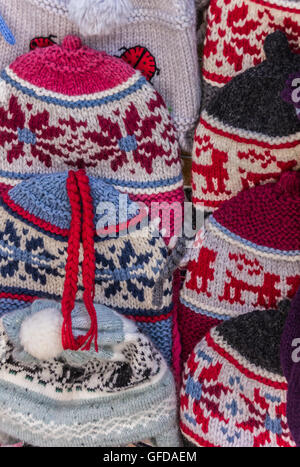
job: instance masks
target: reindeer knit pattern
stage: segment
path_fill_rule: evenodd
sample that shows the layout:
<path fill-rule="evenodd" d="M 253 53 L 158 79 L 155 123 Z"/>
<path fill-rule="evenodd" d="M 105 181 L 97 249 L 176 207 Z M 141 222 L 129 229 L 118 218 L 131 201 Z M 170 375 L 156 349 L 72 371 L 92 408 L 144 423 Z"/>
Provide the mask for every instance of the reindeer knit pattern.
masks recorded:
<path fill-rule="evenodd" d="M 8 311 L 13 300 L 15 305 L 20 301 L 20 306 L 39 298 L 63 299 L 66 323 L 68 324 L 75 298 L 83 299 L 93 324 L 94 314 L 91 301 L 109 306 L 137 322 L 143 332 L 149 336 L 168 362 L 172 362 L 172 336 L 174 323 L 173 318 L 172 287 L 172 277 L 166 278 L 162 285 L 160 307 L 153 304 L 154 288 L 168 262 L 168 250 L 163 238 L 152 235 L 148 226 L 141 227 L 136 235 L 128 233 L 124 228 L 129 225 L 133 226 L 144 219 L 147 213 L 140 210 L 138 205 L 132 202 L 123 194 L 123 201 L 119 199 L 119 192 L 99 179 L 89 177 L 91 199 L 88 201 L 88 192 L 76 200 L 79 194 L 70 183 L 70 173 L 41 175 L 20 183 L 10 190 L 3 193 L 0 209 L 1 224 L 0 235 L 0 259 L 1 311 Z M 96 211 L 100 201 L 114 203 L 117 218 L 112 217 L 108 224 L 108 233 L 101 235 L 97 227 L 102 218 Z M 83 209 L 81 220 L 80 199 L 87 204 L 87 209 Z M 92 207 L 94 224 L 90 226 L 91 214 L 88 210 Z M 112 230 L 121 234 L 114 236 L 107 236 Z M 83 225 L 82 232 L 78 229 L 79 225 Z"/>
<path fill-rule="evenodd" d="M 218 89 L 228 83 L 232 78 L 246 70 L 261 63 L 265 58 L 263 44 L 267 35 L 277 30 L 285 31 L 293 52 L 300 53 L 300 0 L 227 0 L 210 0 L 207 16 L 206 36 L 204 46 L 202 70 L 203 80 L 203 104 L 206 106 L 211 98 L 215 95 Z"/>
<path fill-rule="evenodd" d="M 48 300 L 38 300 L 31 306 L 5 315 L 0 321 L 0 428 L 8 435 L 13 435 L 34 446 L 59 447 L 79 447 L 120 446 L 143 439 L 153 438 L 158 446 L 179 446 L 175 389 L 173 377 L 165 361 L 149 339 L 138 331 L 135 325 L 108 308 L 96 305 L 99 321 L 103 313 L 99 341 L 99 352 L 91 351 L 63 351 L 58 358 L 39 360 L 24 351 L 20 337 L 20 330 L 25 321 L 51 306 Z M 82 328 L 82 318 L 79 314 L 79 323 Z M 56 302 L 53 306 L 59 308 Z"/>
<path fill-rule="evenodd" d="M 185 365 L 180 400 L 180 425 L 184 437 L 194 445 L 208 447 L 294 447 L 295 443 L 288 427 L 286 412 L 287 383 L 280 367 L 280 338 L 288 312 L 289 302 L 282 302 L 277 310 L 254 311 L 228 321 L 212 329 L 195 347 Z"/>
<path fill-rule="evenodd" d="M 279 30 L 266 37 L 264 46 L 267 58 L 263 63 L 246 71 L 233 79 L 219 90 L 203 112 L 195 134 L 193 153 L 192 175 L 193 203 L 201 209 L 212 211 L 219 207 L 223 202 L 241 191 L 266 182 L 278 179 L 283 171 L 300 169 L 300 122 L 293 104 L 284 100 L 282 94 L 289 76 L 300 70 L 300 56 L 291 52 L 285 35 Z"/>
<path fill-rule="evenodd" d="M 285 298 L 293 298 L 300 284 L 300 172 L 290 172 L 283 173 L 278 183 L 270 183 L 247 190 L 227 201 L 212 215 L 206 220 L 203 245 L 194 249 L 187 267 L 187 272 L 180 299 L 182 306 L 179 313 L 179 325 L 182 342 L 182 355 L 184 362 L 195 345 L 211 328 L 221 322 L 248 312 L 254 309 L 263 309 L 276 307 L 279 301 Z"/>
<path fill-rule="evenodd" d="M 190 134 L 194 129 L 199 115 L 200 101 L 200 90 L 199 67 L 197 58 L 196 37 L 196 18 L 194 0 L 150 0 L 145 3 L 138 0 L 132 0 L 132 10 L 127 21 L 122 23 L 117 30 L 112 29 L 109 34 L 97 33 L 90 31 L 89 36 L 85 36 L 84 40 L 87 45 L 98 50 L 104 50 L 108 53 L 117 56 L 121 56 L 123 48 L 132 49 L 138 46 L 146 48 L 154 57 L 157 71 L 151 81 L 154 86 L 163 97 L 171 111 L 181 145 L 185 149 L 191 150 L 192 138 Z M 69 0 L 0 0 L 0 12 L 15 39 L 15 46 L 10 45 L 0 34 L 0 67 L 1 71 L 20 55 L 28 52 L 30 43 L 34 38 L 39 37 L 55 36 L 55 42 L 60 43 L 67 34 L 80 34 L 80 28 L 73 20 L 72 12 L 69 8 Z"/>

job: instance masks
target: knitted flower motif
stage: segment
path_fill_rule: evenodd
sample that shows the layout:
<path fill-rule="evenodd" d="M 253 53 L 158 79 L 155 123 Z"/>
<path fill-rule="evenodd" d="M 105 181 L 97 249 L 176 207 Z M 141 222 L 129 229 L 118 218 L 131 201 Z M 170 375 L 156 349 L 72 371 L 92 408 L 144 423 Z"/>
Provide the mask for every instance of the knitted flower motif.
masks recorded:
<path fill-rule="evenodd" d="M 0 107 L 0 120 L 1 124 L 0 133 L 0 146 L 6 149 L 7 160 L 10 164 L 21 157 L 25 157 L 24 145 L 30 145 L 32 156 L 37 159 L 48 167 L 52 167 L 52 155 L 63 157 L 65 156 L 53 141 L 60 136 L 65 134 L 61 127 L 49 126 L 49 113 L 45 110 L 34 115 L 30 113 L 32 110 L 32 105 L 27 103 L 27 110 L 30 112 L 26 115 L 15 96 L 11 96 L 9 101 L 8 108 Z M 28 166 L 32 165 L 32 161 L 27 161 Z"/>

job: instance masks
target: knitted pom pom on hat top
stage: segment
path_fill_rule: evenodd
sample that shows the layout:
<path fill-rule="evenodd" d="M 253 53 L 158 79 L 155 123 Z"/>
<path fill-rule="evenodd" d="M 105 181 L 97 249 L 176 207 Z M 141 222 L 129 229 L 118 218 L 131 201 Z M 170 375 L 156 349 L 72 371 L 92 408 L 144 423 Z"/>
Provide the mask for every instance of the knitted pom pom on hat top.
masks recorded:
<path fill-rule="evenodd" d="M 229 320 L 211 330 L 195 347 L 185 365 L 180 400 L 180 424 L 183 436 L 196 446 L 235 447 L 294 447 L 295 443 L 288 426 L 286 413 L 287 383 L 280 366 L 280 340 L 289 307 L 289 300 L 279 303 L 278 309 L 252 311 L 244 315 Z"/>
<path fill-rule="evenodd" d="M 4 69 L 19 56 L 33 49 L 46 47 L 61 43 L 65 36 L 72 34 L 81 35 L 88 46 L 121 58 L 138 70 L 149 80 L 163 97 L 171 113 L 177 130 L 178 138 L 183 149 L 191 151 L 193 132 L 199 116 L 200 100 L 200 83 L 196 39 L 196 18 L 194 0 L 150 0 L 146 2 L 138 0 L 9 0 L 0 0 L 0 70 Z"/>
<path fill-rule="evenodd" d="M 204 238 L 201 247 L 193 249 L 193 253 L 187 266 L 187 273 L 180 300 L 182 305 L 179 315 L 179 324 L 182 341 L 182 351 L 184 361 L 196 344 L 211 328 L 222 321 L 249 312 L 253 309 L 264 309 L 276 307 L 279 301 L 286 298 L 293 298 L 300 284 L 300 172 L 290 171 L 283 174 L 278 182 L 269 183 L 244 191 L 227 201 L 205 221 Z"/>
<path fill-rule="evenodd" d="M 200 209 L 213 211 L 225 201 L 243 190 L 259 184 L 278 179 L 283 171 L 300 168 L 300 122 L 293 104 L 282 97 L 282 93 L 290 76 L 300 70 L 300 55 L 292 53 L 284 32 L 277 31 L 266 37 L 265 44 L 266 61 L 238 75 L 216 93 L 202 113 L 194 138 L 192 173 L 193 202 Z"/>
<path fill-rule="evenodd" d="M 267 35 L 277 30 L 283 31 L 287 37 L 291 48 L 295 53 L 300 53 L 300 38 L 299 34 L 300 12 L 300 0 L 226 0 L 210 0 L 206 19 L 207 23 L 202 65 L 203 84 L 202 101 L 204 106 L 208 105 L 210 100 L 215 96 L 218 90 L 229 82 L 232 78 L 246 70 L 261 63 L 265 58 L 264 41 Z"/>
<path fill-rule="evenodd" d="M 288 383 L 287 402 L 287 421 L 297 447 L 300 447 L 299 399 L 300 378 L 299 355 L 300 329 L 299 321 L 300 309 L 300 287 L 297 293 L 293 300 L 284 328 L 281 339 L 280 357 L 283 371 Z"/>
<path fill-rule="evenodd" d="M 147 212 L 144 207 L 130 201 L 127 195 L 121 194 L 114 188 L 101 180 L 87 176 L 84 171 L 44 175 L 38 175 L 27 181 L 22 182 L 2 194 L 1 202 L 0 255 L 0 296 L 2 313 L 27 304 L 38 298 L 62 299 L 62 309 L 64 318 L 63 347 L 75 349 L 97 345 L 97 325 L 93 301 L 109 306 L 137 322 L 140 329 L 150 337 L 169 363 L 175 364 L 175 342 L 173 348 L 173 331 L 176 326 L 175 304 L 172 298 L 172 275 L 176 266 L 174 254 L 170 254 L 162 236 L 154 235 L 147 223 Z M 90 329 L 86 335 L 72 336 L 72 311 L 76 298 L 84 301 L 90 320 Z"/>
<path fill-rule="evenodd" d="M 177 419 L 177 411 L 174 380 L 166 362 L 148 338 L 140 332 L 134 324 L 111 309 L 101 305 L 95 305 L 98 323 L 98 353 L 93 347 L 88 351 L 60 350 L 57 346 L 55 336 L 49 335 L 49 346 L 56 351 L 50 359 L 38 358 L 37 347 L 32 343 L 24 348 L 24 333 L 26 343 L 38 339 L 41 332 L 43 335 L 52 313 L 63 314 L 59 303 L 47 300 L 37 300 L 30 306 L 7 314 L 0 319 L 0 428 L 4 433 L 18 438 L 33 446 L 52 447 L 76 447 L 121 446 L 144 439 L 153 439 L 157 447 L 180 446 Z M 73 312 L 73 333 L 77 334 L 88 330 L 87 311 L 82 303 L 76 303 Z"/>
<path fill-rule="evenodd" d="M 101 177 L 121 190 L 147 203 L 154 201 L 183 201 L 181 165 L 175 131 L 168 111 L 161 97 L 139 72 L 120 59 L 84 46 L 78 36 L 67 36 L 60 45 L 44 48 L 38 48 L 20 57 L 1 73 L 0 134 L 0 180 L 12 185 L 37 173 L 53 173 L 73 168 L 77 169 L 84 168 L 94 176 Z"/>

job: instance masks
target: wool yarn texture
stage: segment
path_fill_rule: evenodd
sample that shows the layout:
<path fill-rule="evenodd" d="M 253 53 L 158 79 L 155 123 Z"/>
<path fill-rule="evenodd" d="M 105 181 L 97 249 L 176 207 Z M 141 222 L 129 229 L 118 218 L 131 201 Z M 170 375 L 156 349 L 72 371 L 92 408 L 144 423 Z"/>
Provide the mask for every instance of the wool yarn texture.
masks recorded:
<path fill-rule="evenodd" d="M 163 97 L 173 117 L 181 146 L 186 150 L 191 150 L 193 131 L 199 116 L 200 100 L 200 89 L 199 66 L 197 56 L 196 31 L 196 17 L 194 0 L 149 0 L 145 2 L 138 0 L 9 0 L 0 0 L 0 63 L 1 71 L 20 55 L 26 53 L 30 48 L 43 47 L 61 42 L 66 35 L 72 34 L 80 35 L 88 46 L 122 58 L 141 71 Z"/>
<path fill-rule="evenodd" d="M 268 35 L 264 43 L 266 58 L 262 63 L 240 74 L 219 90 L 203 111 L 194 138 L 192 173 L 192 201 L 200 209 L 213 212 L 225 201 L 241 191 L 279 178 L 281 173 L 288 170 L 298 170 L 300 166 L 299 152 L 300 148 L 300 122 L 293 104 L 284 98 L 283 93 L 290 77 L 300 70 L 300 55 L 292 53 L 285 34 L 281 30 Z"/>
<path fill-rule="evenodd" d="M 26 322 L 27 341 L 37 339 L 40 331 L 45 332 L 44 328 L 51 319 L 51 314 L 62 313 L 62 308 L 59 303 L 47 300 L 37 300 L 33 304 L 19 310 L 8 313 L 0 319 L 0 426 L 2 431 L 8 435 L 16 437 L 33 446 L 50 447 L 75 447 L 122 446 L 145 439 L 154 438 L 156 446 L 180 446 L 177 419 L 177 413 L 174 381 L 171 372 L 163 358 L 148 338 L 139 332 L 135 324 L 113 310 L 101 305 L 95 305 L 98 320 L 99 352 L 92 348 L 88 351 L 63 350 L 53 357 L 46 360 L 37 358 L 23 348 L 21 336 L 23 327 Z M 76 303 L 74 309 L 74 323 L 73 332 L 87 330 L 86 323 L 87 311 L 82 303 Z M 48 319 L 35 319 L 45 312 L 49 314 Z M 48 344 L 52 346 L 51 337 Z"/>
<path fill-rule="evenodd" d="M 244 315 L 229 320 L 211 330 L 195 347 L 185 365 L 180 400 L 180 426 L 184 436 L 192 445 L 210 447 L 294 447 L 295 443 L 288 426 L 286 411 L 287 383 L 280 366 L 280 339 L 289 307 L 289 300 L 279 303 L 278 309 L 260 311 L 252 311 Z"/>
<path fill-rule="evenodd" d="M 280 355 L 282 368 L 288 384 L 287 399 L 287 421 L 291 432 L 297 446 L 298 448 L 300 444 L 299 405 L 299 384 L 300 380 L 299 375 L 299 348 L 300 328 L 299 324 L 300 304 L 300 287 L 292 302 L 291 309 L 286 320 L 281 339 Z"/>
<path fill-rule="evenodd" d="M 93 301 L 110 307 L 136 321 L 140 329 L 150 337 L 170 365 L 172 361 L 173 332 L 177 325 L 172 296 L 172 274 L 177 264 L 161 236 L 155 235 L 148 225 L 147 212 L 123 194 L 101 180 L 87 176 L 83 170 L 64 173 L 36 176 L 2 193 L 1 203 L 0 254 L 0 314 L 26 305 L 39 298 L 62 300 L 62 306 L 66 316 L 66 345 L 76 348 L 84 342 L 74 340 L 68 333 L 70 329 L 70 318 L 75 299 L 83 300 L 90 314 L 91 328 L 88 340 L 83 341 L 89 346 L 96 337 L 96 326 Z"/>
<path fill-rule="evenodd" d="M 291 48 L 295 53 L 300 53 L 300 0 L 229 0 L 225 2 L 221 0 L 210 0 L 206 18 L 206 33 L 202 64 L 202 103 L 205 108 L 209 103 L 210 99 L 216 94 L 217 90 L 227 84 L 232 78 L 246 70 L 261 63 L 265 59 L 264 42 L 267 35 L 277 30 L 283 31 L 287 36 Z"/>
<path fill-rule="evenodd" d="M 199 248 L 193 248 L 180 298 L 181 302 L 179 317 L 179 326 L 182 343 L 182 355 L 184 362 L 195 345 L 211 328 L 223 321 L 249 312 L 254 309 L 260 310 L 276 308 L 280 300 L 288 298 L 292 300 L 300 284 L 300 172 L 291 171 L 283 173 L 279 181 L 265 184 L 244 191 L 222 204 L 220 208 L 207 218 L 205 222 L 203 239 Z"/>

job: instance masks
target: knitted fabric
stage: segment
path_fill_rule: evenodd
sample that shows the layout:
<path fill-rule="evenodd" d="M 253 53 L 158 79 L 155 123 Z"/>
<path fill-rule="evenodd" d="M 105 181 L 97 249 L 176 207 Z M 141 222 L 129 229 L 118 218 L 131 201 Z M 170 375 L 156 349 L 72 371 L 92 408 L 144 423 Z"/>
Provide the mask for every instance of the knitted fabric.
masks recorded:
<path fill-rule="evenodd" d="M 286 298 L 293 298 L 300 283 L 300 172 L 291 171 L 283 174 L 278 182 L 265 184 L 242 192 L 230 200 L 226 201 L 217 211 L 206 220 L 204 238 L 201 248 L 193 249 L 180 299 L 183 306 L 180 310 L 179 325 L 182 341 L 184 361 L 194 347 L 209 329 L 222 321 L 249 312 L 253 309 L 264 309 L 276 307 L 279 301 Z"/>
<path fill-rule="evenodd" d="M 20 339 L 20 329 L 26 320 L 50 306 L 60 309 L 60 305 L 39 299 L 31 306 L 5 315 L 0 321 L 0 429 L 9 435 L 15 436 L 32 445 L 45 446 L 81 447 L 86 446 L 120 446 L 154 437 L 158 446 L 179 446 L 179 440 L 177 424 L 175 388 L 172 375 L 161 355 L 155 348 L 149 339 L 139 332 L 133 324 L 113 311 L 96 305 L 98 320 L 105 311 L 99 336 L 99 354 L 94 351 L 64 351 L 56 358 L 48 360 L 38 360 L 22 350 Z M 75 308 L 78 323 L 84 328 L 84 311 L 79 303 Z"/>
<path fill-rule="evenodd" d="M 164 280 L 160 307 L 153 306 L 153 298 L 155 285 L 172 256 L 168 256 L 168 250 L 162 238 L 153 235 L 147 224 L 143 224 L 145 213 L 124 194 L 119 199 L 119 192 L 99 179 L 89 178 L 79 194 L 76 190 L 76 182 L 72 186 L 72 172 L 48 175 L 40 175 L 19 184 L 7 192 L 3 193 L 0 204 L 1 227 L 0 232 L 0 286 L 1 312 L 8 311 L 13 300 L 14 305 L 27 303 L 39 298 L 62 299 L 67 329 L 75 298 L 84 300 L 91 318 L 94 338 L 96 331 L 92 301 L 112 307 L 119 312 L 136 321 L 142 330 L 150 337 L 169 363 L 172 359 L 173 306 L 172 299 L 172 276 Z M 105 203 L 110 202 L 115 206 L 116 216 L 107 217 L 107 213 L 101 214 L 97 209 L 100 202 Z M 136 225 L 141 227 L 134 235 L 128 232 L 125 228 Z M 103 221 L 106 225 L 106 231 L 101 233 L 98 225 Z M 67 333 L 69 345 L 77 345 Z M 116 232 L 115 237 L 107 234 Z"/>
<path fill-rule="evenodd" d="M 298 448 L 300 445 L 300 435 L 299 412 L 299 386 L 300 382 L 299 373 L 299 346 L 300 328 L 299 324 L 300 302 L 300 287 L 292 303 L 290 311 L 288 315 L 282 335 L 280 353 L 281 363 L 283 371 L 288 383 L 287 402 L 287 419 L 290 430 Z"/>
<path fill-rule="evenodd" d="M 181 165 L 175 131 L 168 111 L 161 97 L 140 73 L 119 59 L 83 46 L 80 39 L 75 36 L 67 36 L 61 46 L 56 45 L 46 48 L 38 48 L 19 58 L 1 73 L 0 110 L 0 182 L 12 185 L 37 173 L 52 173 L 75 168 L 84 168 L 92 175 L 101 177 L 119 189 L 148 204 L 154 201 L 183 202 Z"/>
<path fill-rule="evenodd" d="M 192 176 L 193 202 L 200 208 L 212 211 L 221 205 L 221 203 L 243 190 L 259 184 L 278 179 L 283 171 L 300 168 L 300 121 L 297 116 L 293 103 L 285 101 L 281 94 L 290 75 L 300 70 L 300 55 L 292 54 L 285 36 L 280 30 L 266 37 L 264 46 L 267 58 L 263 63 L 240 74 L 219 90 L 202 113 L 195 135 L 193 153 Z"/>
<path fill-rule="evenodd" d="M 299 53 L 300 49 L 300 0 L 229 0 L 225 2 L 221 0 L 211 0 L 208 9 L 206 35 L 204 46 L 202 72 L 204 85 L 203 90 L 203 97 L 204 105 L 209 104 L 209 97 L 214 96 L 218 89 L 226 84 L 235 76 L 250 68 L 259 64 L 265 59 L 263 44 L 267 35 L 277 30 L 281 30 L 286 33 L 292 50 Z"/>
<path fill-rule="evenodd" d="M 189 441 L 198 446 L 239 447 L 290 447 L 295 445 L 287 424 L 286 409 L 287 384 L 280 368 L 280 339 L 289 306 L 287 302 L 281 304 L 277 310 L 254 311 L 228 321 L 211 330 L 195 347 L 185 366 L 180 400 L 181 418 L 180 426 L 183 434 Z"/>
<path fill-rule="evenodd" d="M 109 34 L 104 34 L 100 28 L 99 32 L 84 30 L 90 36 L 84 38 L 85 43 L 91 47 L 119 57 L 124 54 L 124 48 L 128 51 L 124 57 L 136 67 L 144 71 L 151 70 L 151 81 L 154 86 L 163 97 L 171 111 L 178 133 L 180 143 L 186 149 L 191 150 L 192 142 L 189 137 L 189 132 L 194 129 L 199 115 L 200 100 L 199 69 L 197 57 L 196 36 L 196 20 L 194 0 L 150 0 L 145 3 L 138 0 L 131 0 L 132 8 L 130 15 L 124 24 L 112 29 Z M 54 42 L 60 43 L 67 34 L 80 34 L 79 27 L 73 21 L 74 14 L 69 9 L 69 0 L 0 0 L 0 14 L 3 18 L 15 40 L 15 45 L 10 45 L 0 33 L 0 66 L 1 70 L 7 66 L 20 55 L 29 51 L 29 47 L 34 38 L 40 39 L 41 45 L 45 43 L 48 36 L 52 35 Z M 141 60 L 141 54 L 148 59 L 148 65 Z M 101 22 L 99 14 L 97 20 Z"/>

